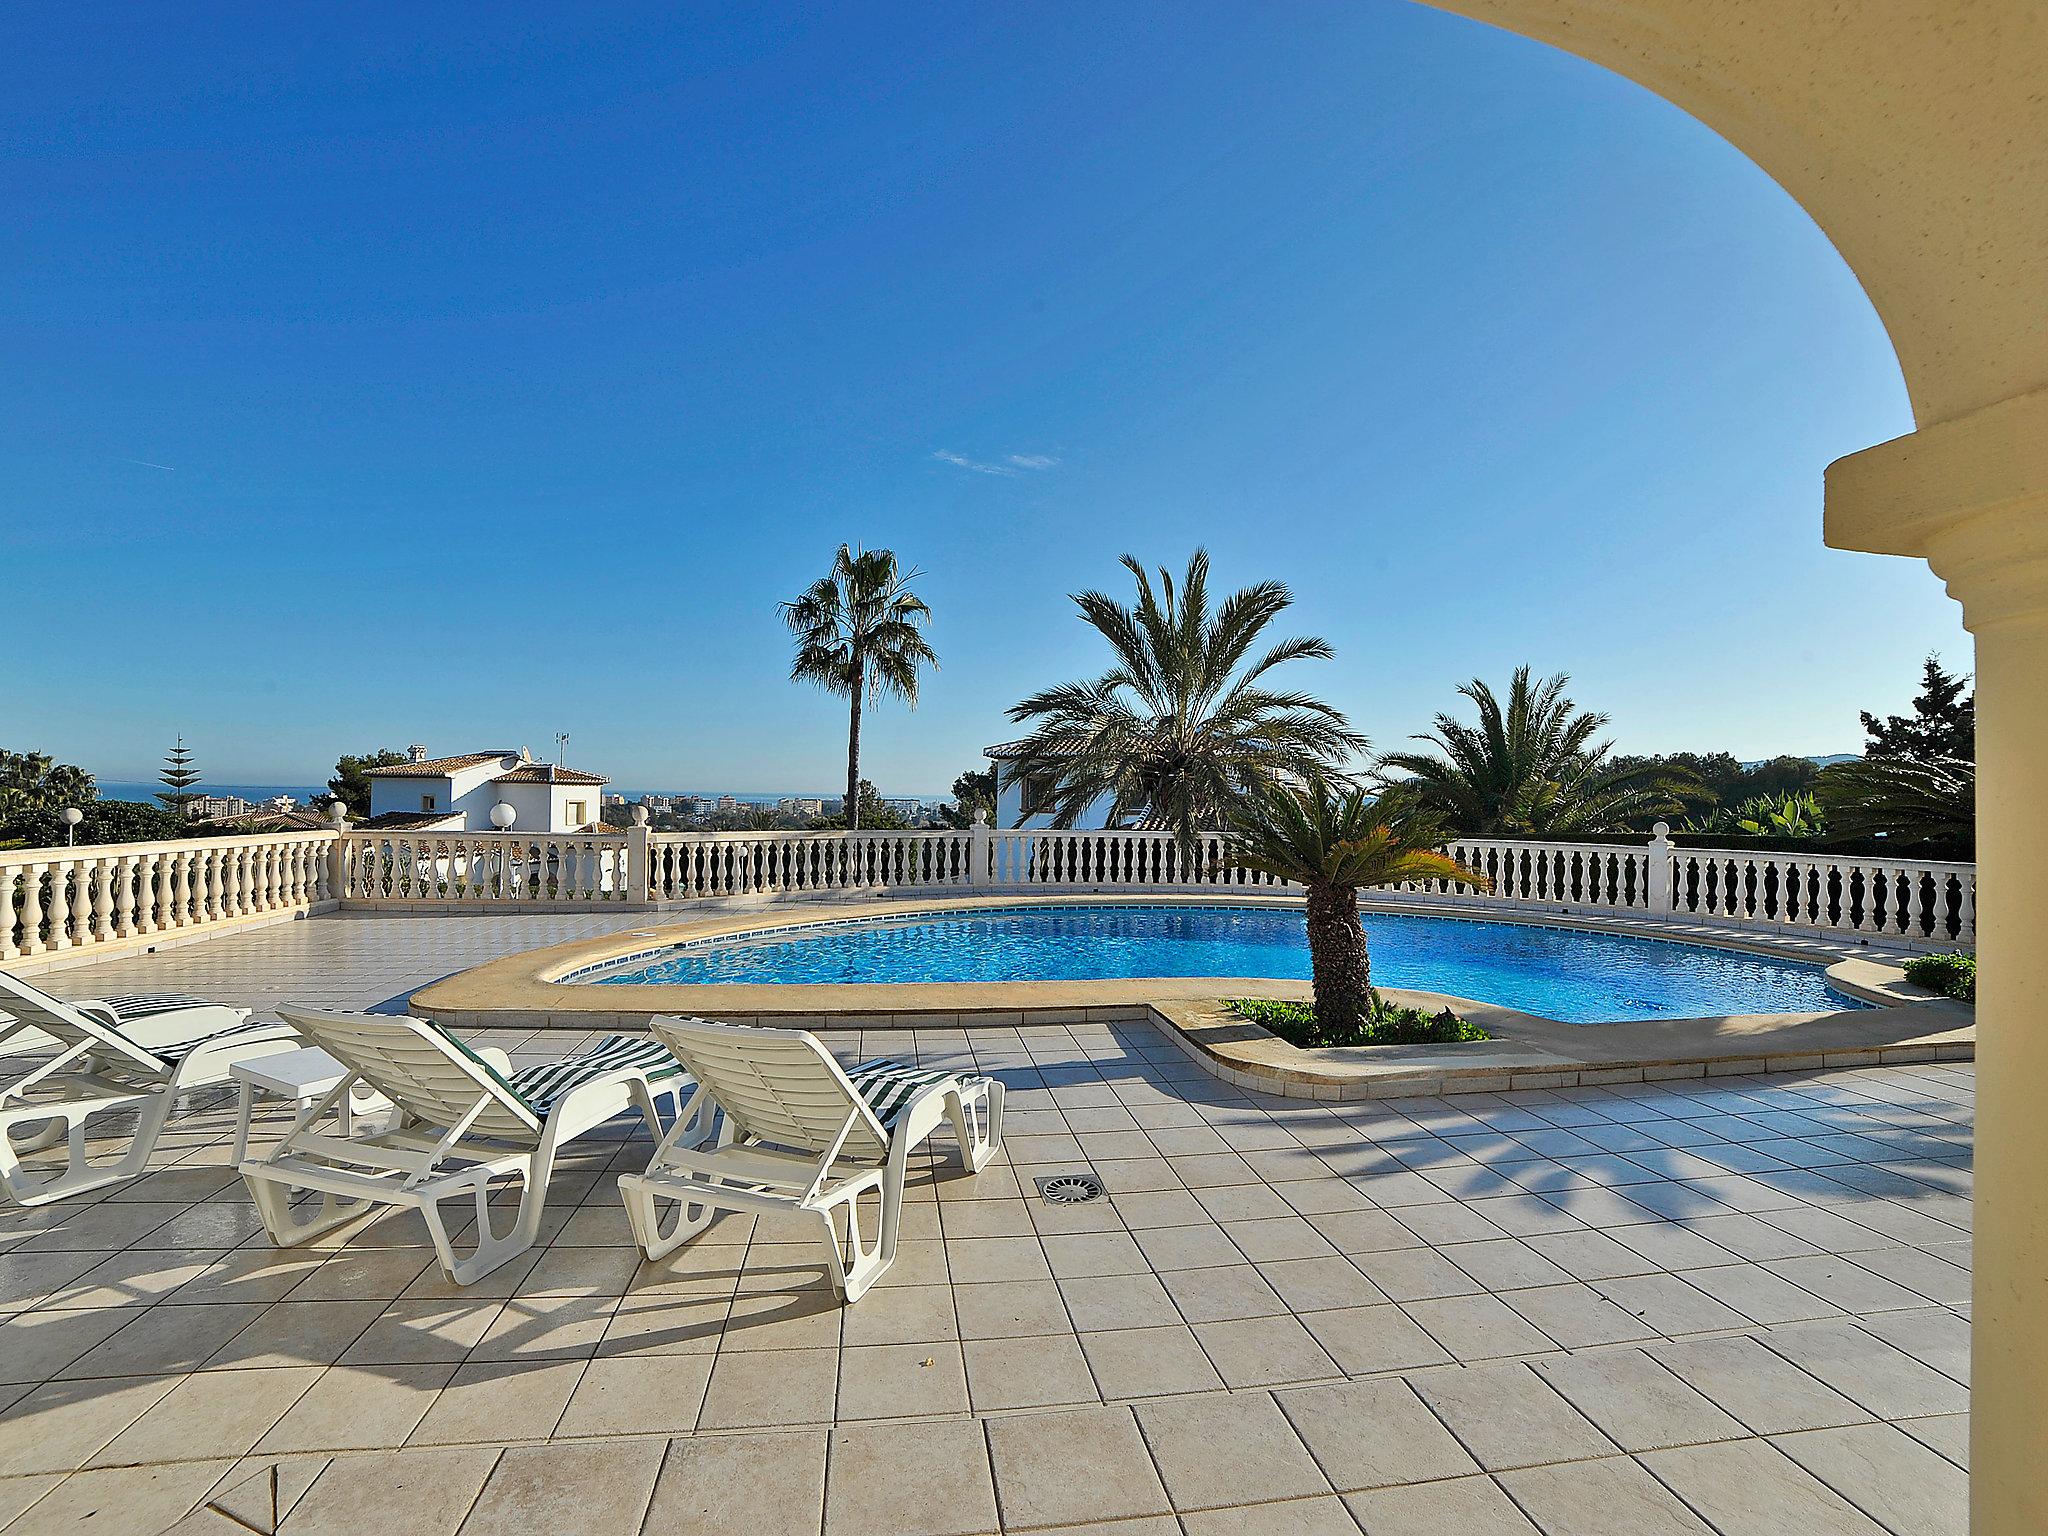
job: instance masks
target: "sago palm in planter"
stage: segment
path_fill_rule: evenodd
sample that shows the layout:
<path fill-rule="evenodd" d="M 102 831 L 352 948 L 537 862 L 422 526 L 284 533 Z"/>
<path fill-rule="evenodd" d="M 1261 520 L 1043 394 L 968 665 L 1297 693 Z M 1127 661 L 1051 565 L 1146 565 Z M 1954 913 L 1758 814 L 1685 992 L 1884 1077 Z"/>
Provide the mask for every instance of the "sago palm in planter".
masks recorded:
<path fill-rule="evenodd" d="M 1435 849 L 1435 828 L 1387 813 L 1356 787 L 1340 791 L 1321 778 L 1302 789 L 1279 785 L 1263 788 L 1235 811 L 1224 863 L 1301 885 L 1305 890 L 1317 1031 L 1327 1036 L 1356 1032 L 1370 1021 L 1373 1002 L 1368 946 L 1359 915 L 1358 890 L 1413 881 L 1448 880 L 1490 890 L 1487 878 Z"/>

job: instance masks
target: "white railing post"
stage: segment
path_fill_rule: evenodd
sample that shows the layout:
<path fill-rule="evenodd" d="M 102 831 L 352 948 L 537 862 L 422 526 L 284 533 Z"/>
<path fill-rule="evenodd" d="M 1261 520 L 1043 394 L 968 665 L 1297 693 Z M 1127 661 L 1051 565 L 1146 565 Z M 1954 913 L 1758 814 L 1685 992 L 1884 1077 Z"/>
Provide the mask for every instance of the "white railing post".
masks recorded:
<path fill-rule="evenodd" d="M 635 804 L 632 808 L 631 823 L 626 832 L 626 874 L 623 900 L 635 903 L 647 903 L 652 901 L 649 818 L 645 805 Z"/>
<path fill-rule="evenodd" d="M 1660 820 L 1653 825 L 1653 836 L 1647 846 L 1646 910 L 1653 916 L 1667 916 L 1672 910 L 1671 874 L 1672 868 L 1672 845 L 1669 838 L 1670 828 L 1668 822 Z"/>
<path fill-rule="evenodd" d="M 969 836 L 967 883 L 971 888 L 981 888 L 990 885 L 992 832 L 985 812 L 976 810 Z"/>

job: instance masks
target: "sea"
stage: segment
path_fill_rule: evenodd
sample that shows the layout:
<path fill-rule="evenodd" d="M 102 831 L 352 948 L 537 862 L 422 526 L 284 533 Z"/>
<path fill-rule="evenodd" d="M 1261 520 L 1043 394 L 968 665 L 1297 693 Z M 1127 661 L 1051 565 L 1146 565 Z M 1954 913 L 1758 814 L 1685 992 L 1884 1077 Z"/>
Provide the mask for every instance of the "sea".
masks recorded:
<path fill-rule="evenodd" d="M 843 796 L 843 789 L 820 791 L 781 791 L 769 792 L 710 790 L 651 790 L 607 788 L 609 792 L 622 794 L 630 803 L 650 794 L 674 797 L 683 795 L 717 797 L 729 793 L 741 803 L 772 805 L 785 798 L 813 798 L 836 800 Z M 325 784 L 221 784 L 205 781 L 192 787 L 199 793 L 239 797 L 258 804 L 281 795 L 303 802 L 327 792 Z M 111 800 L 154 801 L 163 784 L 101 780 L 98 784 L 100 798 Z M 948 797 L 935 795 L 899 796 L 885 792 L 885 798 L 916 798 L 929 804 Z"/>

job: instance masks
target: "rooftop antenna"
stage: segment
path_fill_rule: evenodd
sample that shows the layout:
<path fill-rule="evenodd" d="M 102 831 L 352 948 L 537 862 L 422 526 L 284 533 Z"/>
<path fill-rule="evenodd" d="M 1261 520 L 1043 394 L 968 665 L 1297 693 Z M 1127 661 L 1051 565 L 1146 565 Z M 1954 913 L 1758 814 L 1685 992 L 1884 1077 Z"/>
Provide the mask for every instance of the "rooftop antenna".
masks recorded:
<path fill-rule="evenodd" d="M 558 749 L 558 766 L 565 766 L 566 747 L 570 740 L 570 735 L 566 732 L 557 732 L 555 738 Z"/>

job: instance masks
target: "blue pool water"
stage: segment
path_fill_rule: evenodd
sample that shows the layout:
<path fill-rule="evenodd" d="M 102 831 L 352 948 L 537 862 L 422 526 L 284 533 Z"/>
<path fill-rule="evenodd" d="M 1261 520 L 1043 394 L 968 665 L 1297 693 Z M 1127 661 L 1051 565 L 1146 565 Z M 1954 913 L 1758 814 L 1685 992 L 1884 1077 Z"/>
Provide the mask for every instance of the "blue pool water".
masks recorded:
<path fill-rule="evenodd" d="M 621 963 L 623 970 L 573 978 L 604 984 L 985 982 L 1203 976 L 1308 979 L 1310 965 L 1300 909 L 1102 906 L 928 913 L 902 919 L 847 921 L 689 944 Z M 1519 924 L 1392 914 L 1365 915 L 1375 984 L 1451 994 L 1577 1023 L 1773 1012 L 1808 1012 L 1862 1006 L 1829 987 L 1819 966 L 1665 940 Z"/>

